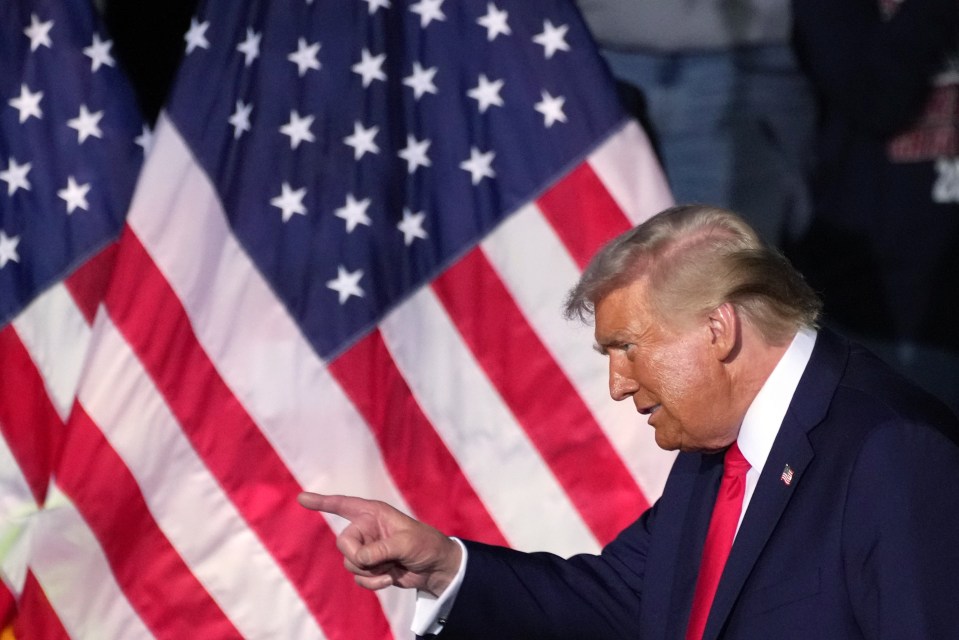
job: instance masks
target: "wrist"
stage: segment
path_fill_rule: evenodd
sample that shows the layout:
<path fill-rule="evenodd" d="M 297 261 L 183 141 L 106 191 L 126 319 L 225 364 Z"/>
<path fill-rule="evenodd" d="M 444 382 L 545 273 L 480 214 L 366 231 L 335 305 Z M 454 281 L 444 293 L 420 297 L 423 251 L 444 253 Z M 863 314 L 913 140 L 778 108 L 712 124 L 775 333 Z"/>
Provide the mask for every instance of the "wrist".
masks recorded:
<path fill-rule="evenodd" d="M 464 559 L 465 549 L 462 543 L 457 538 L 444 537 L 443 543 L 447 550 L 442 554 L 443 560 L 441 565 L 433 572 L 423 590 L 439 598 L 446 590 L 449 585 L 457 579 L 464 570 Z"/>

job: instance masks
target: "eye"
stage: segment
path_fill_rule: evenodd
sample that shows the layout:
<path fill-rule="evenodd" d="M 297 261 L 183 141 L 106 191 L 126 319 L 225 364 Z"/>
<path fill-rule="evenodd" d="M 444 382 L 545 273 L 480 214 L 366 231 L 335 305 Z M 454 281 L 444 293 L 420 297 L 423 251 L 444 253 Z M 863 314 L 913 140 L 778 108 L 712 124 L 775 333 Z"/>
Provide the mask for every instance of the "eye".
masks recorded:
<path fill-rule="evenodd" d="M 628 355 L 635 347 L 635 343 L 622 342 L 624 343 L 618 343 L 611 348 L 624 353 Z"/>
<path fill-rule="evenodd" d="M 610 356 L 612 351 L 622 353 L 628 356 L 634 349 L 636 345 L 634 343 L 622 342 L 615 342 L 601 345 L 594 345 L 594 350 L 605 356 Z"/>

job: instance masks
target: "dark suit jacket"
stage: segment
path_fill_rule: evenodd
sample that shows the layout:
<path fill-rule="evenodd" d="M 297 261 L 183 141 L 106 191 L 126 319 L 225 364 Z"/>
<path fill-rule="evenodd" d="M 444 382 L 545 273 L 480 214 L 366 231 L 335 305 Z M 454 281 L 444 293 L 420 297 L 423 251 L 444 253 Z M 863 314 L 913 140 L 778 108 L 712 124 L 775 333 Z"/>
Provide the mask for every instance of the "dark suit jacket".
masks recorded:
<path fill-rule="evenodd" d="M 867 352 L 823 330 L 773 446 L 731 552 L 706 627 L 705 638 L 743 639 L 958 638 L 959 626 L 959 423 L 935 400 L 908 384 Z M 564 559 L 545 553 L 530 554 L 469 542 L 465 578 L 441 639 L 508 638 L 648 639 L 683 638 L 707 526 L 722 470 L 722 455 L 679 454 L 660 500 L 597 556 L 585 555 Z M 788 485 L 781 477 L 787 463 L 794 473 Z"/>

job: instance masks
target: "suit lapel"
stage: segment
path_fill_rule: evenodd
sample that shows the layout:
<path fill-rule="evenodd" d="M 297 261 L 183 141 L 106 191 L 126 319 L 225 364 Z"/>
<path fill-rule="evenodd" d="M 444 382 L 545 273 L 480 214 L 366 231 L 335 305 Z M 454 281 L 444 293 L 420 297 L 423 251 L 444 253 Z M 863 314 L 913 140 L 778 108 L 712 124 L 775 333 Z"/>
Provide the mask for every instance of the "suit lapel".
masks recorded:
<path fill-rule="evenodd" d="M 811 359 L 804 372 L 766 462 L 722 575 L 704 633 L 703 640 L 714 640 L 718 638 L 752 569 L 774 531 L 791 497 L 803 479 L 806 469 L 815 455 L 808 437 L 809 431 L 824 419 L 848 355 L 848 346 L 828 331 L 820 331 Z M 793 472 L 788 483 L 781 479 L 787 464 Z"/>
<path fill-rule="evenodd" d="M 656 638 L 683 638 L 690 611 L 692 586 L 695 582 L 702 546 L 722 472 L 721 456 L 704 456 L 689 453 L 679 455 L 657 507 L 656 522 L 652 524 L 656 532 L 652 538 L 646 561 L 641 610 L 641 637 Z"/>
<path fill-rule="evenodd" d="M 803 480 L 805 470 L 813 457 L 813 451 L 803 430 L 784 424 L 770 453 L 723 572 L 709 616 L 704 634 L 704 640 L 717 638 L 738 597 L 747 578 L 773 532 L 794 491 Z M 780 478 L 787 463 L 792 471 L 792 478 L 788 484 Z"/>

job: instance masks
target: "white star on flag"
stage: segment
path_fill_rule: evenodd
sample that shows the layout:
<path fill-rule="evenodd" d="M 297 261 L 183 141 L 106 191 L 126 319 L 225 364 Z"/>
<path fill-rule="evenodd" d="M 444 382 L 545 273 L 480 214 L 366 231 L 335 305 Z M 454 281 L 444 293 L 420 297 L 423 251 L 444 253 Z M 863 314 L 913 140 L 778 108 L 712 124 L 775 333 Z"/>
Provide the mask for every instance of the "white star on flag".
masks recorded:
<path fill-rule="evenodd" d="M 88 203 L 86 199 L 86 195 L 90 189 L 90 183 L 79 185 L 72 175 L 68 177 L 68 183 L 66 188 L 62 189 L 57 192 L 59 197 L 64 200 L 67 206 L 67 213 L 71 214 L 78 208 L 88 211 Z"/>
<path fill-rule="evenodd" d="M 31 14 L 31 25 L 23 30 L 31 42 L 30 48 L 32 52 L 37 50 L 41 45 L 52 49 L 52 44 L 49 33 L 54 24 L 53 19 L 46 22 L 41 22 L 36 14 Z"/>
<path fill-rule="evenodd" d="M 410 246 L 416 238 L 425 239 L 429 238 L 427 232 L 423 229 L 423 225 L 425 218 L 425 212 L 412 213 L 408 208 L 404 208 L 403 213 L 403 219 L 397 224 L 397 228 L 403 233 L 405 245 Z"/>
<path fill-rule="evenodd" d="M 398 156 L 408 162 L 408 173 L 413 174 L 419 166 L 429 167 L 432 164 L 426 153 L 432 141 L 425 139 L 418 142 L 413 135 L 407 135 L 407 146 L 398 152 Z"/>
<path fill-rule="evenodd" d="M 544 116 L 544 125 L 548 128 L 552 126 L 556 121 L 565 123 L 567 119 L 563 109 L 566 99 L 562 96 L 551 96 L 546 90 L 541 91 L 542 100 L 534 105 L 534 109 Z"/>
<path fill-rule="evenodd" d="M 260 56 L 260 43 L 262 34 L 254 32 L 252 28 L 247 28 L 246 33 L 246 39 L 236 46 L 236 50 L 242 53 L 245 59 L 245 66 L 248 67 Z"/>
<path fill-rule="evenodd" d="M 104 114 L 103 110 L 92 113 L 87 109 L 86 105 L 81 104 L 79 115 L 75 118 L 68 120 L 68 126 L 76 130 L 78 134 L 78 143 L 82 144 L 88 137 L 92 136 L 98 138 L 102 138 L 102 132 L 99 126 L 99 122 L 102 118 Z"/>
<path fill-rule="evenodd" d="M 413 73 L 403 79 L 403 84 L 412 88 L 414 92 L 414 97 L 417 101 L 426 93 L 437 94 L 437 88 L 434 83 L 433 79 L 439 67 L 432 67 L 428 69 L 424 69 L 419 62 L 413 62 Z"/>
<path fill-rule="evenodd" d="M 505 83 L 502 79 L 491 81 L 487 78 L 485 74 L 480 74 L 478 80 L 478 85 L 467 92 L 468 97 L 477 100 L 480 113 L 485 113 L 489 106 L 504 106 L 500 93 Z"/>
<path fill-rule="evenodd" d="M 234 139 L 239 139 L 243 132 L 251 130 L 250 116 L 252 109 L 252 104 L 246 104 L 237 99 L 235 110 L 228 120 L 229 124 L 234 127 Z"/>
<path fill-rule="evenodd" d="M 468 171 L 471 175 L 472 184 L 475 186 L 485 177 L 491 178 L 495 177 L 495 171 L 492 169 L 491 164 L 495 156 L 495 152 L 491 151 L 484 153 L 480 152 L 476 147 L 471 147 L 469 159 L 459 164 L 460 168 Z"/>
<path fill-rule="evenodd" d="M 190 54 L 198 48 L 206 49 L 210 49 L 210 44 L 206 37 L 206 31 L 210 26 L 209 21 L 198 22 L 196 18 L 191 18 L 191 25 L 184 37 L 186 44 L 186 54 Z"/>
<path fill-rule="evenodd" d="M 512 32 L 507 23 L 508 16 L 508 12 L 504 10 L 499 10 L 494 3 L 488 3 L 487 8 L 487 13 L 475 21 L 480 25 L 487 29 L 487 40 L 492 41 L 499 35 L 511 35 Z"/>
<path fill-rule="evenodd" d="M 358 121 L 354 121 L 354 133 L 344 139 L 344 143 L 354 149 L 354 160 L 360 160 L 366 152 L 377 154 L 380 150 L 374 139 L 379 130 L 379 126 L 373 126 L 366 128 Z"/>
<path fill-rule="evenodd" d="M 141 131 L 140 135 L 134 139 L 135 144 L 141 147 L 146 155 L 152 147 L 153 139 L 153 133 L 151 129 L 148 125 L 144 124 Z"/>
<path fill-rule="evenodd" d="M 385 81 L 387 77 L 382 68 L 386 58 L 386 54 L 381 54 L 373 56 L 367 48 L 364 48 L 361 53 L 361 61 L 352 66 L 351 70 L 361 76 L 364 88 L 369 86 L 373 80 L 378 80 Z"/>
<path fill-rule="evenodd" d="M 351 296 L 362 297 L 366 294 L 358 284 L 364 273 L 362 269 L 354 272 L 348 272 L 344 266 L 339 265 L 337 278 L 326 283 L 327 287 L 335 291 L 339 294 L 339 302 L 342 306 Z"/>
<path fill-rule="evenodd" d="M 13 195 L 19 189 L 30 190 L 30 183 L 26 177 L 32 166 L 29 162 L 22 165 L 18 164 L 15 158 L 10 157 L 7 170 L 0 171 L 0 179 L 8 183 L 8 195 Z"/>
<path fill-rule="evenodd" d="M 93 36 L 92 44 L 83 49 L 83 53 L 91 59 L 91 68 L 92 72 L 96 72 L 103 65 L 114 67 L 115 61 L 110 52 L 113 44 L 112 40 L 101 41 L 99 34 L 94 33 Z"/>
<path fill-rule="evenodd" d="M 550 59 L 558 50 L 566 51 L 570 51 L 570 47 L 565 40 L 566 33 L 568 32 L 568 25 L 561 25 L 557 28 L 548 20 L 544 20 L 544 31 L 532 38 L 534 42 L 544 47 L 544 54 L 546 59 Z"/>
<path fill-rule="evenodd" d="M 366 198 L 360 201 L 356 200 L 351 192 L 347 196 L 346 203 L 343 207 L 336 209 L 334 215 L 339 218 L 343 219 L 346 223 L 346 229 L 347 233 L 351 233 L 360 223 L 369 227 L 372 223 L 366 212 L 371 203 L 371 198 Z"/>
<path fill-rule="evenodd" d="M 11 106 L 19 111 L 19 122 L 22 124 L 31 116 L 42 119 L 42 111 L 39 106 L 40 101 L 44 94 L 41 90 L 32 94 L 26 84 L 21 84 L 21 89 L 20 96 L 9 100 L 8 102 Z"/>
<path fill-rule="evenodd" d="M 290 137 L 290 144 L 292 149 L 296 149 L 301 141 L 314 142 L 315 138 L 310 129 L 315 117 L 311 115 L 302 118 L 295 109 L 290 114 L 290 121 L 286 124 L 280 127 L 281 133 Z"/>
<path fill-rule="evenodd" d="M 307 191 L 305 187 L 295 190 L 292 189 L 288 182 L 283 181 L 281 189 L 281 195 L 275 197 L 270 200 L 271 205 L 281 209 L 283 223 L 288 222 L 294 214 L 305 215 L 307 211 L 302 201 Z"/>
<path fill-rule="evenodd" d="M 390 7 L 390 0 L 364 0 L 369 4 L 368 11 L 369 15 L 375 14 L 378 9 L 382 8 L 386 9 Z"/>
<path fill-rule="evenodd" d="M 297 65 L 299 76 L 302 77 L 311 69 L 318 70 L 322 67 L 318 59 L 318 52 L 322 45 L 318 42 L 308 45 L 305 38 L 300 37 L 298 40 L 298 46 L 297 51 L 288 55 L 287 59 Z"/>
<path fill-rule="evenodd" d="M 3 230 L 0 230 L 0 269 L 4 268 L 9 261 L 19 262 L 19 255 L 17 249 L 20 240 L 20 236 L 7 236 Z"/>
<path fill-rule="evenodd" d="M 446 17 L 441 8 L 444 0 L 421 0 L 415 4 L 410 6 L 410 11 L 420 15 L 420 23 L 422 28 L 426 28 L 432 20 L 445 21 Z"/>

